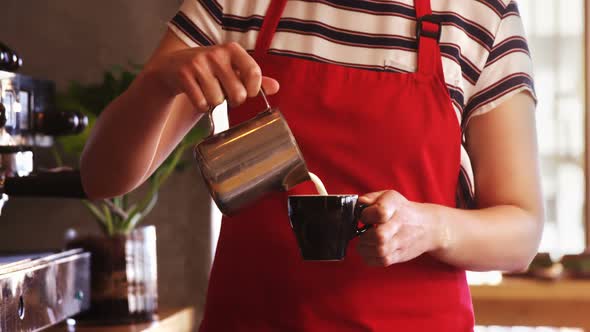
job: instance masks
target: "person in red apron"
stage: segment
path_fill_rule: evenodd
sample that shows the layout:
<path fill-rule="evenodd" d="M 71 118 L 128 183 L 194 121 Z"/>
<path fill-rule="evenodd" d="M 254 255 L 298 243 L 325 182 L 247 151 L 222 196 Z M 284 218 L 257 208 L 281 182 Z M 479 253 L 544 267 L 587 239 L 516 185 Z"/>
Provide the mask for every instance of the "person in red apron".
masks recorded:
<path fill-rule="evenodd" d="M 186 132 L 200 116 L 198 112 L 167 116 L 165 124 L 155 125 L 162 115 L 156 109 L 173 109 L 172 104 L 185 102 L 202 111 L 222 101 L 213 92 L 222 89 L 235 107 L 229 112 L 231 125 L 247 120 L 263 108 L 260 100 L 246 99 L 246 95 L 255 96 L 261 85 L 272 95 L 270 103 L 281 110 L 292 130 L 310 170 L 323 180 L 331 194 L 363 193 L 361 200 L 371 205 L 363 212 L 362 221 L 376 226 L 351 244 L 357 250 L 350 250 L 343 262 L 303 262 L 287 217 L 287 195 L 316 193 L 311 184 L 301 184 L 288 193 L 274 193 L 247 207 L 235 217 L 224 218 L 210 281 L 201 331 L 417 331 L 460 332 L 474 330 L 474 316 L 464 270 L 517 269 L 525 267 L 536 251 L 542 226 L 542 204 L 539 197 L 538 176 L 512 179 L 521 189 L 505 194 L 509 184 L 503 183 L 476 198 L 479 210 L 456 210 L 460 173 L 462 131 L 445 84 L 439 40 L 441 26 L 432 14 L 429 0 L 415 0 L 418 50 L 416 73 L 398 73 L 365 70 L 304 59 L 269 54 L 268 50 L 287 1 L 275 0 L 267 9 L 252 57 L 234 43 L 201 50 L 174 49 L 175 56 L 154 58 L 127 93 L 116 101 L 99 121 L 83 157 L 82 170 L 86 190 L 91 197 L 103 197 L 130 190 L 150 174 L 178 140 L 178 133 Z M 131 121 L 115 110 L 139 103 L 140 95 L 149 95 L 152 113 L 147 112 L 139 125 L 144 131 L 143 141 L 129 142 L 135 148 L 133 162 L 139 164 L 147 158 L 151 166 L 138 178 L 132 167 L 112 185 L 94 182 L 93 177 L 103 172 L 96 165 L 109 137 L 116 136 L 117 124 Z M 527 138 L 506 155 L 525 154 L 529 163 L 498 161 L 498 172 L 513 172 L 507 175 L 536 174 L 536 153 L 534 139 Z M 477 161 L 494 159 L 478 155 L 498 151 L 476 152 L 476 179 L 485 185 L 500 177 L 493 171 L 478 168 Z M 530 98 L 522 96 L 513 100 L 512 107 L 532 108 Z M 534 125 L 525 116 L 524 124 L 516 123 L 527 134 L 534 134 Z M 475 139 L 482 149 L 487 139 Z M 485 126 L 495 128 L 499 123 L 489 122 Z M 156 91 L 165 86 L 165 93 Z M 173 99 L 180 94 L 184 100 Z M 277 81 L 282 83 L 279 94 Z"/>

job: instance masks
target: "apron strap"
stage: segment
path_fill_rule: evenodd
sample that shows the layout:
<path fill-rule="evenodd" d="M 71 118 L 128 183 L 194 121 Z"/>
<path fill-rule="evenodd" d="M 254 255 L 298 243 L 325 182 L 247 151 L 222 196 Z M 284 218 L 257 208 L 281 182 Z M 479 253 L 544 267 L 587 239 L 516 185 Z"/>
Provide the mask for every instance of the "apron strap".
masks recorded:
<path fill-rule="evenodd" d="M 430 74 L 439 75 L 444 81 L 444 77 L 442 63 L 442 59 L 439 44 L 440 36 L 442 27 L 438 18 L 432 15 L 431 0 L 414 0 L 417 19 L 416 28 L 416 36 L 418 44 L 418 72 L 425 74 Z"/>
<path fill-rule="evenodd" d="M 268 8 L 264 17 L 263 23 L 259 32 L 258 35 L 254 52 L 256 56 L 261 56 L 265 54 L 269 48 L 272 41 L 279 22 L 287 2 L 287 0 L 272 0 Z"/>

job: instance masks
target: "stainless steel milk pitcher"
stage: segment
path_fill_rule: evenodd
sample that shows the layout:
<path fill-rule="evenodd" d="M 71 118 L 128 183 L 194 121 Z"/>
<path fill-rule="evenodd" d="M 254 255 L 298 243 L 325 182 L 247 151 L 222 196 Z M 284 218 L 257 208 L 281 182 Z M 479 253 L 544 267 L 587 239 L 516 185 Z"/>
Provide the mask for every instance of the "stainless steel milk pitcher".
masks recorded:
<path fill-rule="evenodd" d="M 204 179 L 213 198 L 221 212 L 225 215 L 231 215 L 246 205 L 253 202 L 265 194 L 274 191 L 288 190 L 296 185 L 309 179 L 307 167 L 294 137 L 284 118 L 277 108 L 271 108 L 263 91 L 260 92 L 267 108 L 251 119 L 218 134 L 214 134 L 214 125 L 211 110 L 208 114 L 210 125 L 209 136 L 195 147 L 194 154 Z"/>

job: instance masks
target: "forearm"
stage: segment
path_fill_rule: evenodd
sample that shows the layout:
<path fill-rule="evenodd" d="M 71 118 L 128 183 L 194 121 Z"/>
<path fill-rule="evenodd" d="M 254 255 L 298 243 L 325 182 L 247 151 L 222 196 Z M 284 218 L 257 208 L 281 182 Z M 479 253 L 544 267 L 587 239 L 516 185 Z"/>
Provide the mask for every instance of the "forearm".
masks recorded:
<path fill-rule="evenodd" d="M 497 270 L 506 271 L 515 271 L 525 269 L 537 251 L 543 227 L 541 213 L 531 212 L 513 205 L 506 205 L 487 208 L 479 210 L 463 210 L 430 205 L 436 222 L 440 225 L 441 243 L 440 249 L 431 253 L 436 257 L 445 262 L 468 270 L 479 271 Z"/>
<path fill-rule="evenodd" d="M 102 113 L 95 125 L 83 153 L 81 161 L 81 172 L 85 189 L 90 198 L 100 198 L 116 196 L 130 191 L 140 185 L 147 176 L 158 153 L 158 149 L 169 116 L 177 98 L 164 91 L 154 78 L 144 72 L 137 77 L 128 90 L 112 102 Z M 189 129 L 198 119 L 198 115 L 195 112 L 194 122 L 186 125 Z"/>

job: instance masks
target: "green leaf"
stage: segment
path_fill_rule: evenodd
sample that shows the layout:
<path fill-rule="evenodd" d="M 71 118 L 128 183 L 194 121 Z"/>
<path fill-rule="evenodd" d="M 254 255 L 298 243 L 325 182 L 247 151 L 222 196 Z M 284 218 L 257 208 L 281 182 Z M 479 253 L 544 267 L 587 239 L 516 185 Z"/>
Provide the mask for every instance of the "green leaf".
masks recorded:
<path fill-rule="evenodd" d="M 175 149 L 171 155 L 167 160 L 166 164 L 159 168 L 158 171 L 160 171 L 155 178 L 157 191 L 161 185 L 165 182 L 175 169 L 177 165 L 184 153 L 187 147 L 188 146 L 184 144 L 180 144 L 180 146 Z"/>
<path fill-rule="evenodd" d="M 141 212 L 145 215 L 145 212 L 154 199 L 157 201 L 157 197 L 158 197 L 157 193 L 159 187 L 157 186 L 155 181 L 150 181 L 149 186 L 150 187 L 148 191 L 144 197 L 140 202 L 138 205 L 137 210 Z"/>
<path fill-rule="evenodd" d="M 105 217 L 96 205 L 87 200 L 83 200 L 82 202 L 90 211 L 94 216 L 97 219 L 102 223 L 104 223 L 106 222 L 106 218 Z"/>
<path fill-rule="evenodd" d="M 129 216 L 130 216 L 134 213 L 139 210 L 138 204 L 132 204 L 126 211 L 128 215 Z"/>
<path fill-rule="evenodd" d="M 185 170 L 190 166 L 193 164 L 190 161 L 186 160 L 180 160 L 177 164 L 175 168 L 175 171 L 181 172 Z"/>
<path fill-rule="evenodd" d="M 64 164 L 63 159 L 59 153 L 59 152 L 56 146 L 55 145 L 51 147 L 51 152 L 58 167 L 62 167 Z"/>
<path fill-rule="evenodd" d="M 114 205 L 117 207 L 122 208 L 122 197 L 120 196 L 116 197 L 115 196 L 112 200 Z"/>
<path fill-rule="evenodd" d="M 98 221 L 99 225 L 103 231 L 107 234 L 111 234 L 112 230 L 112 226 L 107 220 L 105 216 L 95 204 L 89 201 L 85 200 L 81 201 L 89 210 Z"/>
<path fill-rule="evenodd" d="M 142 220 L 143 216 L 141 213 L 138 212 L 132 216 L 128 221 L 126 225 L 127 226 L 121 229 L 125 231 L 124 232 L 125 234 L 129 232 L 133 229 L 134 229 L 137 224 Z"/>
<path fill-rule="evenodd" d="M 143 209 L 142 208 L 141 214 L 145 216 L 151 212 L 155 206 L 158 200 L 158 197 L 159 195 L 157 191 L 155 191 L 151 198 Z"/>
<path fill-rule="evenodd" d="M 205 121 L 207 117 L 203 117 L 182 140 L 182 143 L 187 144 L 193 146 L 201 141 L 208 135 L 209 131 L 209 122 Z"/>
<path fill-rule="evenodd" d="M 114 234 L 114 229 L 115 229 L 110 209 L 107 205 L 103 203 L 102 205 L 103 211 L 104 217 L 105 215 L 105 219 L 107 226 L 109 236 Z"/>

